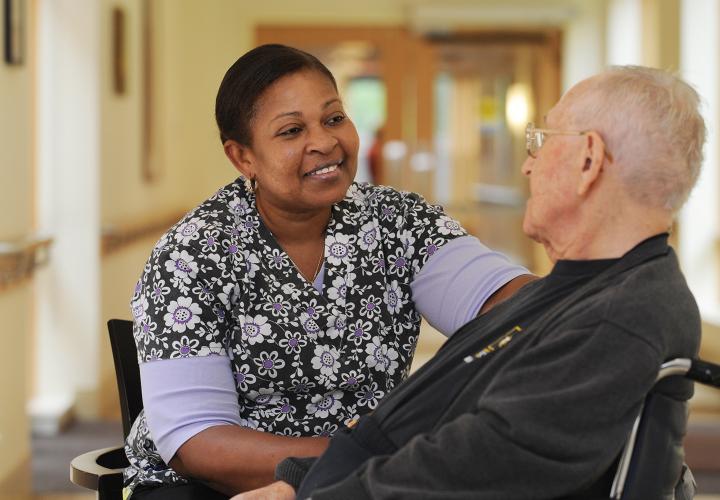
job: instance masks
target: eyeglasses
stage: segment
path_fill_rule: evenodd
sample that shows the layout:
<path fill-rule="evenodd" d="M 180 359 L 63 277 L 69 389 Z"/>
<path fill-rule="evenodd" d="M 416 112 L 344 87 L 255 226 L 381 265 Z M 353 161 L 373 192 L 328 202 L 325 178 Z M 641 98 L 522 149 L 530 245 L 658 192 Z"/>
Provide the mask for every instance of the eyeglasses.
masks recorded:
<path fill-rule="evenodd" d="M 527 124 L 525 132 L 526 144 L 526 149 L 529 156 L 535 159 L 537 153 L 544 143 L 546 139 L 546 136 L 553 135 L 571 135 L 578 136 L 586 134 L 588 131 L 566 131 L 547 129 L 543 129 L 535 128 L 535 124 L 531 122 Z"/>

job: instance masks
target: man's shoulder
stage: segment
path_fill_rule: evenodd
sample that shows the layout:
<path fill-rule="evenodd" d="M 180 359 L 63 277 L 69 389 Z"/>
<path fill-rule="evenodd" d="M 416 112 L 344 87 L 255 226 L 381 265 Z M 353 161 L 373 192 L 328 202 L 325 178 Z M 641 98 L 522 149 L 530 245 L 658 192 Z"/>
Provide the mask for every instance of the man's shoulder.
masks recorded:
<path fill-rule="evenodd" d="M 640 307 L 641 310 L 651 309 L 656 310 L 658 315 L 686 314 L 689 310 L 697 312 L 697 306 L 694 298 L 680 269 L 675 253 L 671 250 L 667 253 L 640 264 L 614 277 L 609 284 L 608 290 L 612 292 L 614 304 L 620 309 L 632 311 L 632 307 L 624 307 L 623 304 Z M 675 307 L 662 307 L 671 305 Z"/>
<path fill-rule="evenodd" d="M 606 319 L 658 346 L 661 351 L 673 355 L 680 350 L 690 352 L 696 349 L 700 334 L 700 316 L 697 304 L 678 265 L 674 252 L 670 252 L 632 268 L 614 277 L 600 293 L 605 302 L 604 313 Z"/>

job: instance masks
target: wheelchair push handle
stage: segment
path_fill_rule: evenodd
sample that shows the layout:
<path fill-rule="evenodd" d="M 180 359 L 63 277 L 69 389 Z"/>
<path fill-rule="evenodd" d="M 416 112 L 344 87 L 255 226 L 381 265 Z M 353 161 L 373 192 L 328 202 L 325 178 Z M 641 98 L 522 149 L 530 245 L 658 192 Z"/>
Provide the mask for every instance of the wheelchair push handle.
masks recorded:
<path fill-rule="evenodd" d="M 686 376 L 691 379 L 698 382 L 716 387 L 720 387 L 720 366 L 709 362 L 698 359 L 693 359 Z"/>

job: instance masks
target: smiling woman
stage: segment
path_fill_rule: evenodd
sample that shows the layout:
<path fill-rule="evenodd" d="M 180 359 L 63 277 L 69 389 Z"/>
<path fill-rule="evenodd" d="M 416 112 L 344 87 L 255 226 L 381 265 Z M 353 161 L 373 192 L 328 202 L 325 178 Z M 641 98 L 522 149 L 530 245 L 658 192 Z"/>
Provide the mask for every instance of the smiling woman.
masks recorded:
<path fill-rule="evenodd" d="M 245 177 L 254 181 L 258 208 L 275 235 L 281 234 L 273 227 L 273 221 L 311 218 L 317 213 L 319 221 L 327 222 L 331 205 L 343 199 L 354 178 L 357 167 L 358 135 L 353 124 L 348 118 L 332 81 L 316 70 L 304 70 L 280 78 L 267 89 L 259 100 L 252 120 L 253 132 L 250 143 L 245 145 L 234 139 L 225 140 L 224 147 L 228 158 Z"/>
<path fill-rule="evenodd" d="M 415 194 L 353 182 L 357 167 L 358 135 L 343 106 L 332 75 L 313 55 L 281 45 L 264 45 L 245 54 L 225 73 L 216 102 L 216 117 L 225 154 L 242 176 L 188 214 L 161 238 L 144 269 L 132 300 L 145 410 L 132 427 L 126 449 L 131 466 L 126 471 L 126 493 L 135 498 L 218 498 L 271 483 L 276 464 L 286 457 L 317 455 L 326 447 L 328 437 L 378 405 L 379 400 L 406 377 L 417 340 L 421 315 L 447 335 L 517 287 L 527 271 L 481 245 L 453 220 Z"/>

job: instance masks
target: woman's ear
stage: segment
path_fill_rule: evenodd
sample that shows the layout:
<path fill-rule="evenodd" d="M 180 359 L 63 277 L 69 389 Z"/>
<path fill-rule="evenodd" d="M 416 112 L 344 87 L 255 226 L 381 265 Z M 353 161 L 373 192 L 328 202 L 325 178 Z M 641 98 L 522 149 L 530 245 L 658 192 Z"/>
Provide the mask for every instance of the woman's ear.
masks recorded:
<path fill-rule="evenodd" d="M 252 152 L 249 147 L 245 146 L 234 140 L 226 140 L 223 145 L 225 154 L 236 169 L 247 179 L 251 180 L 255 178 L 255 172 Z"/>
<path fill-rule="evenodd" d="M 603 166 L 606 155 L 605 152 L 605 145 L 600 135 L 593 131 L 584 134 L 585 142 L 585 147 L 583 148 L 581 160 L 582 165 L 579 180 L 577 192 L 579 196 L 583 196 L 587 194 L 598 179 L 603 170 Z"/>

